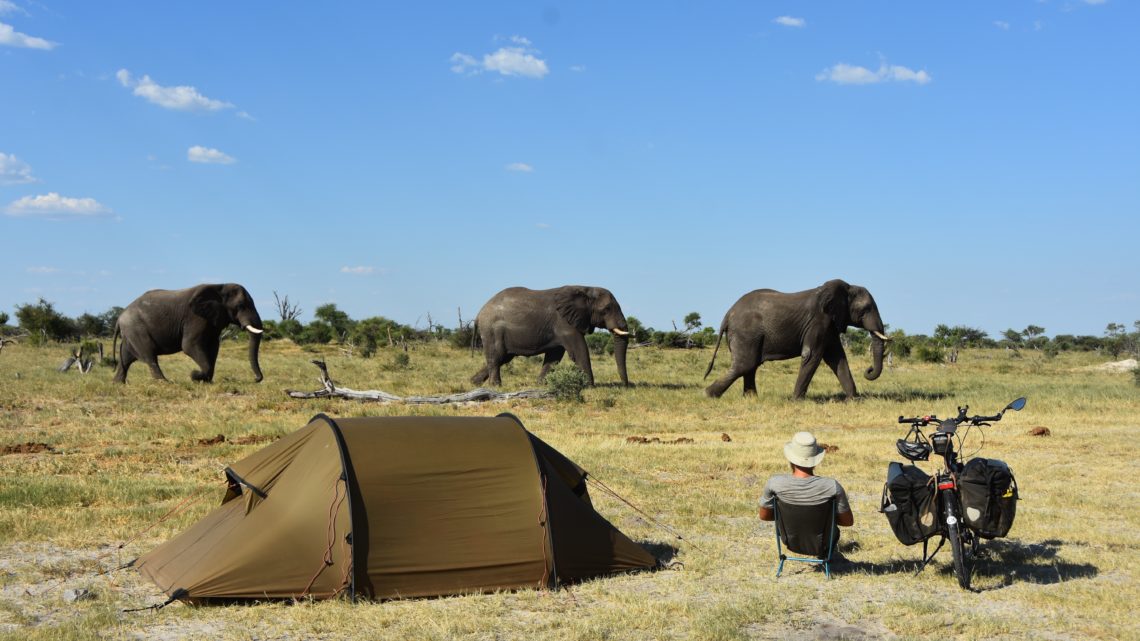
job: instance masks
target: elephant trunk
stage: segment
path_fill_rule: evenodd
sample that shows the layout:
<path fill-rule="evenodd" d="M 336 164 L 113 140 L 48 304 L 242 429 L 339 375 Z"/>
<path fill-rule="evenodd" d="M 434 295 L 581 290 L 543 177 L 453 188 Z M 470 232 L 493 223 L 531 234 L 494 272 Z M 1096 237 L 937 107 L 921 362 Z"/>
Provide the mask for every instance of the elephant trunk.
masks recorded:
<path fill-rule="evenodd" d="M 887 338 L 883 332 L 885 328 L 881 320 L 876 313 L 873 318 L 864 323 L 864 328 L 871 332 L 872 362 L 872 366 L 865 371 L 864 375 L 867 380 L 876 380 L 882 373 L 884 351 Z"/>
<path fill-rule="evenodd" d="M 263 326 L 260 318 L 256 313 L 245 317 L 239 315 L 238 324 L 242 326 L 249 334 L 249 343 L 248 354 L 250 365 L 255 377 L 255 382 L 261 382 L 263 379 L 263 375 L 259 365 L 259 350 L 263 335 Z"/>
<path fill-rule="evenodd" d="M 629 339 L 629 333 L 622 334 L 614 333 L 613 339 L 614 353 L 619 376 L 623 385 L 629 386 L 626 365 L 626 358 Z"/>

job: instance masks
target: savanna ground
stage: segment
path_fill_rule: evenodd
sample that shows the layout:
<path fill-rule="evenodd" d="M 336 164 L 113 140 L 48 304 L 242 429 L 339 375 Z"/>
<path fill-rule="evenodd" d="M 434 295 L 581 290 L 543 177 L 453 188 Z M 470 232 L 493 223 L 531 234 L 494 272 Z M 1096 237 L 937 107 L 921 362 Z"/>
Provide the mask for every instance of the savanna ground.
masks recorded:
<path fill-rule="evenodd" d="M 67 348 L 8 345 L 0 359 L 0 639 L 146 638 L 181 639 L 501 638 L 618 639 L 1140 638 L 1134 611 L 1140 600 L 1140 528 L 1135 480 L 1140 394 L 1131 374 L 1088 370 L 1108 359 L 1091 354 L 1011 356 L 1000 350 L 964 351 L 954 366 L 898 361 L 873 383 L 857 378 L 862 398 L 843 403 L 836 379 L 822 367 L 805 401 L 790 400 L 797 362 L 768 363 L 760 369 L 758 398 L 742 398 L 739 382 L 719 401 L 702 396 L 709 350 L 635 349 L 628 354 L 632 388 L 619 388 L 612 358 L 594 357 L 598 387 L 586 390 L 584 403 L 540 400 L 449 406 L 380 405 L 333 399 L 291 400 L 283 389 L 317 389 L 314 355 L 282 340 L 262 345 L 263 384 L 253 384 L 241 343 L 226 343 L 213 385 L 190 383 L 191 362 L 181 354 L 162 358 L 169 383 L 156 382 L 137 364 L 126 387 L 112 384 L 110 368 L 98 367 L 89 374 L 55 372 Z M 510 410 L 529 428 L 639 507 L 685 535 L 681 542 L 615 500 L 594 492 L 597 509 L 636 541 L 676 546 L 683 569 L 602 578 L 563 589 L 386 602 L 308 602 L 196 607 L 175 603 L 159 611 L 122 612 L 159 603 L 166 597 L 132 570 L 112 570 L 185 528 L 220 502 L 225 487 L 221 469 L 323 412 L 333 416 L 420 414 L 490 415 Z M 987 430 L 981 454 L 1006 460 L 1018 476 L 1022 499 L 1010 538 L 985 544 L 970 593 L 957 588 L 946 548 L 923 573 L 915 575 L 921 547 L 898 544 L 878 508 L 887 462 L 898 459 L 893 442 L 906 431 L 895 420 L 900 414 L 949 413 L 966 402 L 978 413 L 993 413 L 1021 394 L 1029 397 L 1028 407 Z M 758 495 L 768 475 L 786 470 L 780 449 L 791 433 L 805 428 L 832 447 L 819 472 L 842 480 L 850 496 L 857 524 L 843 532 L 846 563 L 835 566 L 832 581 L 804 564 L 790 564 L 776 580 L 773 528 L 755 517 Z M 389 348 L 370 359 L 347 358 L 332 347 L 323 352 L 334 378 L 349 387 L 427 396 L 462 391 L 481 361 L 467 352 L 434 343 L 413 348 L 404 367 Z M 539 363 L 519 358 L 504 374 L 505 389 L 532 388 Z M 190 498 L 187 509 L 160 523 L 161 517 Z M 1027 434 L 1035 427 L 1048 427 L 1050 437 Z M 974 451 L 981 442 L 976 432 L 964 449 Z M 661 442 L 633 443 L 628 437 L 659 438 Z M 74 590 L 88 590 L 87 598 L 69 601 Z M 722 353 L 715 372 L 723 372 L 729 359 Z"/>

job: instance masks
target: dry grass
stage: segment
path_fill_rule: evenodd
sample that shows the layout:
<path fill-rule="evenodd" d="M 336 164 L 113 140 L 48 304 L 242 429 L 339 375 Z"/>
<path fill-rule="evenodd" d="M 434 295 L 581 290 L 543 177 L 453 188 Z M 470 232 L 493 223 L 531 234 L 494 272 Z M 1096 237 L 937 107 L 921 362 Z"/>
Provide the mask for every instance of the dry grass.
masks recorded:
<path fill-rule="evenodd" d="M 1001 351 L 964 352 L 955 366 L 902 363 L 874 382 L 859 381 L 864 398 L 840 402 L 838 384 L 826 369 L 818 374 L 806 402 L 790 400 L 796 363 L 769 363 L 760 370 L 758 398 L 741 398 L 739 382 L 720 400 L 705 399 L 701 377 L 710 352 L 639 349 L 630 352 L 631 389 L 619 388 L 612 360 L 594 359 L 598 387 L 585 391 L 585 402 L 523 401 L 482 405 L 433 407 L 290 400 L 283 389 L 316 389 L 313 355 L 287 342 L 263 345 L 264 384 L 253 384 L 240 343 L 225 345 L 214 385 L 192 384 L 189 358 L 165 357 L 162 364 L 172 383 L 153 382 L 139 366 L 126 387 L 113 385 L 108 367 L 84 376 L 53 371 L 67 349 L 8 346 L 0 357 L 0 447 L 44 443 L 0 458 L 0 638 L 332 639 L 347 638 L 747 639 L 754 638 L 1139 638 L 1132 610 L 1140 600 L 1137 495 L 1128 473 L 1135 465 L 1140 395 L 1131 376 L 1078 369 L 1102 362 L 1092 355 L 1009 357 Z M 678 546 L 685 569 L 600 579 L 553 593 L 538 591 L 381 603 L 332 602 L 196 608 L 175 604 L 157 613 L 122 614 L 121 610 L 160 602 L 163 595 L 128 569 L 99 575 L 175 534 L 217 504 L 224 488 L 220 469 L 321 412 L 334 416 L 412 414 L 486 415 L 513 411 L 527 427 L 654 516 L 682 531 L 689 542 L 678 542 L 614 500 L 596 494 L 598 509 L 635 540 Z M 958 403 L 989 413 L 1024 393 L 1029 407 L 988 431 L 982 455 L 1005 459 L 1017 474 L 1023 497 L 1011 538 L 986 544 L 990 559 L 979 562 L 975 593 L 960 591 L 949 571 L 947 550 L 920 576 L 912 573 L 921 550 L 897 543 L 877 509 L 886 466 L 903 431 L 894 421 L 899 414 L 950 413 Z M 794 564 L 775 580 L 773 529 L 755 518 L 756 499 L 767 476 L 785 469 L 780 446 L 800 428 L 836 447 L 819 471 L 842 480 L 852 499 L 857 525 L 844 532 L 849 564 L 837 567 L 831 582 L 814 570 Z M 326 354 L 333 377 L 356 389 L 378 388 L 401 395 L 463 392 L 479 361 L 464 352 L 435 344 L 414 349 L 405 368 L 385 349 L 372 359 L 347 359 L 330 349 Z M 503 376 L 508 389 L 530 387 L 539 365 L 520 358 Z M 170 509 L 194 495 L 202 497 L 183 514 L 146 530 Z M 91 589 L 94 599 L 65 604 L 61 594 L 75 588 Z M 1027 435 L 1036 426 L 1049 427 L 1049 438 Z M 218 445 L 199 444 L 220 434 L 227 439 Z"/>

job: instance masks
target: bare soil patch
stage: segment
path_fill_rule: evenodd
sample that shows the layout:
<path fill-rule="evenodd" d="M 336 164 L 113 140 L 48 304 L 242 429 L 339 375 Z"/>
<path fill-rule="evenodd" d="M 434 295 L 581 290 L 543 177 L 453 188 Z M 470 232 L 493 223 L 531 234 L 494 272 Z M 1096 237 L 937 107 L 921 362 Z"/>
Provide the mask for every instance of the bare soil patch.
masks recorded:
<path fill-rule="evenodd" d="M 33 442 L 27 442 L 25 443 L 17 444 L 0 447 L 0 456 L 4 455 L 19 454 L 26 454 L 48 452 L 52 452 L 56 451 L 53 447 L 45 443 Z"/>

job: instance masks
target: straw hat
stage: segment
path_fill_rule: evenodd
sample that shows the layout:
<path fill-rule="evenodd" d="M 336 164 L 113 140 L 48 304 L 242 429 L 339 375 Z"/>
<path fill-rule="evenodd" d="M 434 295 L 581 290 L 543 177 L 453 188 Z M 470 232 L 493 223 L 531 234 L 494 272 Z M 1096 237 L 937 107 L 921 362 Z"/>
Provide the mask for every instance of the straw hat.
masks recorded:
<path fill-rule="evenodd" d="M 801 467 L 810 468 L 816 467 L 824 458 L 825 450 L 819 446 L 814 436 L 808 432 L 797 432 L 784 447 L 784 456 L 793 464 Z"/>

